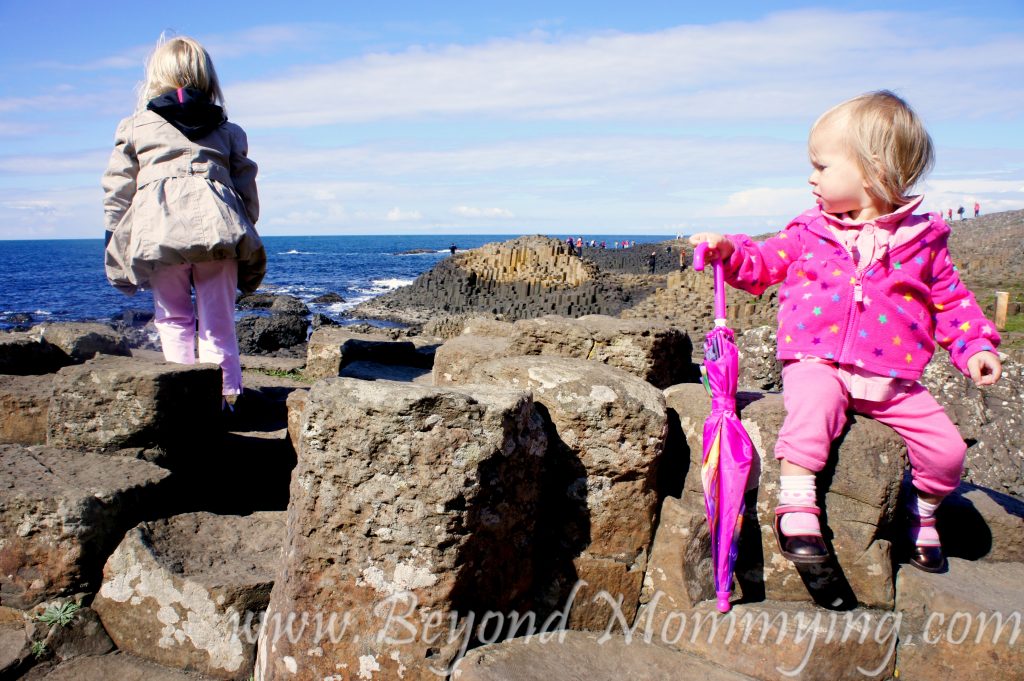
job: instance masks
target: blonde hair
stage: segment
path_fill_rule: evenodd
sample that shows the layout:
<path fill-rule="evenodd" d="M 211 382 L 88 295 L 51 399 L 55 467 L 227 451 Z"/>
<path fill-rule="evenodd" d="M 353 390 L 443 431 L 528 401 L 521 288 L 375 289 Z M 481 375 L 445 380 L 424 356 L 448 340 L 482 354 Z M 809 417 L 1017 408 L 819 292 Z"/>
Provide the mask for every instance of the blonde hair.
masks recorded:
<path fill-rule="evenodd" d="M 193 88 L 204 92 L 212 103 L 223 105 L 224 99 L 213 63 L 208 53 L 199 42 L 186 36 L 177 36 L 168 38 L 162 33 L 156 47 L 146 61 L 146 79 L 139 92 L 138 109 L 143 110 L 151 99 L 180 88 Z"/>
<path fill-rule="evenodd" d="M 868 184 L 867 191 L 874 198 L 894 207 L 906 204 L 908 191 L 930 171 L 934 163 L 933 143 L 919 118 L 905 101 L 887 89 L 863 94 L 833 107 L 820 116 L 811 129 L 810 138 L 822 124 L 844 119 L 846 142 Z"/>

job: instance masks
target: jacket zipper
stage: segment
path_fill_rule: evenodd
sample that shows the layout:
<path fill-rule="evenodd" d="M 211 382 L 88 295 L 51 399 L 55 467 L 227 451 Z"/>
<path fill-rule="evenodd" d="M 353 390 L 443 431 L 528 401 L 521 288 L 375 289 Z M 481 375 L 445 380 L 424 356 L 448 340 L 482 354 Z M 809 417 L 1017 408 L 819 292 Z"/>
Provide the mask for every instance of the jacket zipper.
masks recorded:
<path fill-rule="evenodd" d="M 855 317 L 857 305 L 862 302 L 863 298 L 861 283 L 863 272 L 858 273 L 850 251 L 830 233 L 808 229 L 814 234 L 827 240 L 844 251 L 853 265 L 854 277 L 854 294 L 846 316 L 844 336 L 837 355 L 833 361 L 841 364 L 846 353 L 854 326 L 853 321 Z"/>
<path fill-rule="evenodd" d="M 863 272 L 857 273 L 855 268 L 855 276 L 854 291 L 846 321 L 846 329 L 840 351 L 835 360 L 838 363 L 849 363 L 844 360 L 847 354 L 855 325 L 854 321 L 856 317 L 859 305 L 862 304 L 863 298 L 861 280 L 864 274 Z"/>

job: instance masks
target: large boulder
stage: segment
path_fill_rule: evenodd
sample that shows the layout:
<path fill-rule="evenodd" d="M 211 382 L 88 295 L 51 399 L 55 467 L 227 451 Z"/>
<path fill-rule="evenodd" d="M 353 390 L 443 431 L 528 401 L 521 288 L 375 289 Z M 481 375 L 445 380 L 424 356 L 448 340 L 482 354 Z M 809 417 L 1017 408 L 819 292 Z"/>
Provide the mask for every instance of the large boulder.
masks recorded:
<path fill-rule="evenodd" d="M 275 313 L 268 316 L 258 315 L 246 315 L 236 322 L 236 332 L 240 352 L 247 354 L 257 354 L 276 351 L 283 348 L 289 348 L 301 344 L 306 341 L 309 323 L 302 314 Z"/>
<path fill-rule="evenodd" d="M 833 681 L 838 679 L 893 678 L 897 638 L 901 633 L 899 618 L 891 611 L 862 608 L 844 611 L 830 611 L 805 603 L 768 601 L 736 604 L 727 614 L 718 613 L 713 602 L 704 602 L 693 608 L 676 609 L 655 598 L 640 611 L 630 633 L 634 640 L 647 640 L 698 656 L 731 671 L 764 681 L 785 681 L 796 678 L 802 681 Z"/>
<path fill-rule="evenodd" d="M 562 631 L 555 634 L 516 638 L 472 650 L 461 660 L 452 676 L 452 681 L 547 681 L 555 679 L 585 679 L 592 681 L 644 680 L 686 678 L 707 681 L 754 681 L 751 677 L 730 671 L 691 654 L 680 652 L 662 645 L 648 643 L 639 638 L 572 631 Z"/>
<path fill-rule="evenodd" d="M 192 513 L 140 524 L 128 532 L 106 563 L 102 585 L 92 605 L 119 649 L 173 668 L 200 672 L 214 678 L 247 681 L 253 669 L 257 631 L 261 613 L 266 609 L 284 541 L 284 512 L 259 512 L 245 517 Z"/>
<path fill-rule="evenodd" d="M 158 487 L 169 472 L 149 463 L 131 459 L 16 445 L 0 445 L 0 528 L 0 605 L 25 609 L 49 598 L 98 588 L 102 563 L 119 540 L 123 532 L 142 516 L 153 512 L 159 500 Z"/>
<path fill-rule="evenodd" d="M 47 416 L 52 395 L 54 378 L 51 374 L 22 376 L 0 375 L 0 443 L 45 444 L 47 431 Z"/>
<path fill-rule="evenodd" d="M 0 333 L 0 374 L 33 375 L 51 373 L 64 366 L 71 364 L 71 360 L 66 353 L 37 334 L 29 332 Z"/>
<path fill-rule="evenodd" d="M 261 631 L 257 679 L 316 679 L 363 674 L 365 678 L 434 679 L 453 662 L 463 644 L 478 635 L 471 613 L 524 611 L 534 574 L 533 557 L 539 499 L 537 480 L 547 445 L 543 426 L 528 392 L 485 386 L 467 386 L 450 390 L 394 382 L 336 378 L 314 384 L 302 413 L 297 467 L 293 472 L 284 560 L 272 593 L 267 626 Z M 296 612 L 321 615 L 292 637 L 284 628 Z M 340 636 L 326 636 L 327 627 L 344 630 Z"/>
<path fill-rule="evenodd" d="M 257 293 L 241 295 L 236 299 L 236 308 L 242 310 L 269 310 L 278 296 L 271 293 Z"/>
<path fill-rule="evenodd" d="M 195 455 L 197 444 L 203 443 L 219 426 L 221 407 L 221 369 L 214 365 L 187 365 L 153 362 L 133 357 L 102 357 L 74 366 L 64 368 L 57 374 L 48 415 L 48 444 L 55 447 L 94 452 L 131 454 L 156 461 L 170 461 L 177 457 Z"/>
<path fill-rule="evenodd" d="M 657 387 L 664 388 L 689 379 L 692 371 L 692 344 L 687 333 L 679 328 L 646 320 L 632 320 L 600 315 L 587 315 L 577 319 L 555 316 L 548 316 L 517 321 L 514 325 L 508 355 L 551 355 L 593 360 L 617 367 L 635 375 Z"/>
<path fill-rule="evenodd" d="M 310 311 L 307 305 L 294 296 L 280 295 L 275 297 L 269 309 L 275 313 L 289 314 L 303 316 L 308 315 Z"/>
<path fill-rule="evenodd" d="M 633 375 L 615 367 L 579 359 L 534 356 L 499 359 L 477 365 L 471 379 L 530 391 L 550 424 L 549 441 L 551 447 L 544 479 L 547 512 L 541 542 L 548 557 L 549 574 L 542 578 L 541 589 L 557 600 L 546 605 L 558 608 L 581 579 L 569 613 L 570 629 L 603 629 L 612 611 L 602 591 L 613 599 L 621 598 L 628 619 L 635 615 L 652 539 L 657 500 L 657 473 L 668 427 L 662 392 Z"/>
<path fill-rule="evenodd" d="M 1018 678 L 1024 667 L 1024 651 L 1020 639 L 1024 598 L 1020 586 L 1024 579 L 1024 563 L 976 563 L 952 558 L 947 574 L 932 574 L 909 568 L 901 569 L 897 581 L 897 613 L 903 618 L 897 657 L 900 678 L 909 681 L 940 679 L 971 681 L 984 678 Z"/>
<path fill-rule="evenodd" d="M 464 334 L 446 341 L 436 352 L 432 371 L 434 385 L 442 385 L 468 382 L 476 366 L 481 363 L 493 359 L 508 356 L 510 341 L 507 337 Z"/>
<path fill-rule="evenodd" d="M 384 364 L 394 364 L 414 366 L 422 366 L 423 359 L 414 343 L 408 340 L 394 340 L 381 336 L 353 332 L 341 327 L 324 327 L 316 330 L 310 338 L 307 348 L 307 361 L 304 373 L 306 377 L 314 379 L 329 377 L 337 377 L 345 366 L 354 361 L 368 361 Z"/>
<path fill-rule="evenodd" d="M 72 361 L 78 363 L 90 359 L 99 354 L 126 356 L 131 354 L 126 337 L 105 324 L 76 322 L 61 322 L 35 326 L 32 331 L 42 337 L 65 353 Z"/>
<path fill-rule="evenodd" d="M 741 590 L 748 600 L 815 600 L 828 605 L 860 603 L 864 607 L 891 608 L 893 604 L 893 577 L 890 534 L 905 466 L 905 444 L 891 429 L 873 420 L 853 416 L 846 431 L 834 442 L 828 466 L 818 476 L 819 498 L 824 498 L 822 522 L 835 559 L 821 566 L 796 570 L 792 563 L 780 555 L 772 527 L 778 493 L 780 465 L 774 454 L 775 441 L 785 415 L 781 394 L 740 393 L 739 406 L 740 416 L 758 454 L 753 469 L 747 508 L 736 571 Z M 703 447 L 703 424 L 710 411 L 710 398 L 700 384 L 680 384 L 665 391 L 667 406 L 677 414 L 689 460 L 681 501 L 694 513 L 703 512 L 704 504 L 700 472 Z M 689 598 L 695 601 L 713 597 L 714 591 L 710 580 L 701 585 L 691 582 Z M 702 575 L 706 571 L 695 566 L 684 568 L 689 575 Z M 699 532 L 693 539 L 701 542 Z M 706 590 L 695 594 L 698 587 Z"/>

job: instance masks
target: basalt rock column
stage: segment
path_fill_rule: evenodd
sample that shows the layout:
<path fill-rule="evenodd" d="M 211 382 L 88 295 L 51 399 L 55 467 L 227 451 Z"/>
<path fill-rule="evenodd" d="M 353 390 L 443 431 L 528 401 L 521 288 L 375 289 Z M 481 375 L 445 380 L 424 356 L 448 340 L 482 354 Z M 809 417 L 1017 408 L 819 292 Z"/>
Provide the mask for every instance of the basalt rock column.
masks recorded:
<path fill-rule="evenodd" d="M 315 384 L 301 413 L 298 464 L 292 478 L 284 561 L 274 587 L 258 653 L 257 679 L 387 678 L 434 679 L 455 660 L 464 641 L 462 633 L 482 639 L 493 632 L 479 627 L 486 614 L 526 610 L 533 572 L 532 546 L 537 514 L 538 477 L 548 441 L 528 392 L 485 386 L 461 386 L 456 390 L 393 382 L 337 378 Z"/>

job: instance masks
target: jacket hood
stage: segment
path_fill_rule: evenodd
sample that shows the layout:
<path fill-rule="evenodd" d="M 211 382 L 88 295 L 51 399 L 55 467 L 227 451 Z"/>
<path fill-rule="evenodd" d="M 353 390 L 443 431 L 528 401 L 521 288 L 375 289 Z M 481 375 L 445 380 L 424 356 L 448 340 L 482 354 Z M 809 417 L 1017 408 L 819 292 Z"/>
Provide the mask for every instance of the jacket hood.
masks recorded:
<path fill-rule="evenodd" d="M 180 88 L 148 101 L 147 109 L 156 113 L 192 141 L 198 140 L 208 135 L 227 121 L 222 107 L 212 104 L 204 93 L 192 88 Z"/>

